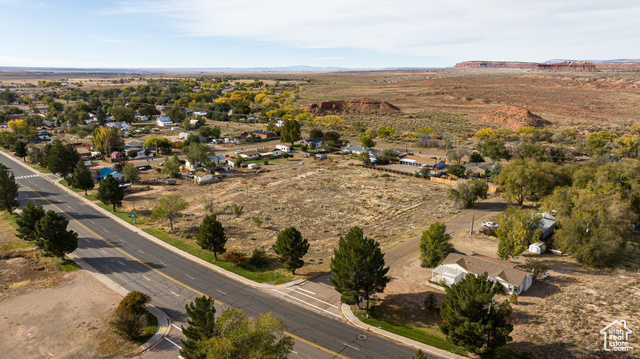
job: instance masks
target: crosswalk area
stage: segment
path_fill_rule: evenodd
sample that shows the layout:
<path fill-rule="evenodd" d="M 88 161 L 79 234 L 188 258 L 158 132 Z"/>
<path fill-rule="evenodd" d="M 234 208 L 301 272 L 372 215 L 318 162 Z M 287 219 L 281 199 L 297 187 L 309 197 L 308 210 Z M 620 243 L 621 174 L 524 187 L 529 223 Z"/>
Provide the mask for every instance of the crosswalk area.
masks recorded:
<path fill-rule="evenodd" d="M 20 179 L 24 179 L 29 178 L 39 177 L 41 175 L 35 174 L 31 175 L 27 175 L 19 176 L 15 177 L 16 180 Z"/>

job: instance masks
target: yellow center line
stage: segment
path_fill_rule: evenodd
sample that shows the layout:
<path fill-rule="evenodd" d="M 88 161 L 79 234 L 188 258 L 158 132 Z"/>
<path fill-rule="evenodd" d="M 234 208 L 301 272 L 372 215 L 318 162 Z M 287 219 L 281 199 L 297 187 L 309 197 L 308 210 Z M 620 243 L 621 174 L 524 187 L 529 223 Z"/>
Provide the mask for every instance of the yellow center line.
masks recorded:
<path fill-rule="evenodd" d="M 139 263 L 160 275 L 200 295 L 201 296 L 205 296 L 205 294 L 165 274 L 154 268 L 118 247 L 92 230 L 57 206 L 30 187 L 25 185 L 24 187 L 28 188 L 30 190 L 59 211 L 100 239 L 126 256 Z M 330 350 L 293 334 L 285 331 L 284 334 L 331 354 L 344 359 L 348 359 L 350 358 Z M 215 303 L 221 305 L 225 304 L 215 299 L 214 298 Z"/>

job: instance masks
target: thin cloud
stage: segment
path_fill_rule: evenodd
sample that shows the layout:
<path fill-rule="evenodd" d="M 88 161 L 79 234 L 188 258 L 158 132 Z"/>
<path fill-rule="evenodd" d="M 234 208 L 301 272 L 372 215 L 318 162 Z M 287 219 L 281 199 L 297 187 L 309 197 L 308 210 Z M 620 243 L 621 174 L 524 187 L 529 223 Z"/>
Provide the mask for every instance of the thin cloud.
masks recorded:
<path fill-rule="evenodd" d="M 424 57 L 435 56 L 495 58 L 518 58 L 572 56 L 618 57 L 627 54 L 628 48 L 620 48 L 612 38 L 636 44 L 640 36 L 640 26 L 634 26 L 640 16 L 640 2 L 627 0 L 614 0 L 607 2 L 591 0 L 541 0 L 533 5 L 529 0 L 491 0 L 482 2 L 459 0 L 443 1 L 421 0 L 386 1 L 380 0 L 327 0 L 319 2 L 300 0 L 275 0 L 267 1 L 237 0 L 230 2 L 203 0 L 165 0 L 150 2 L 121 3 L 115 8 L 108 11 L 112 14 L 144 14 L 154 17 L 187 36 L 215 38 L 235 38 L 254 42 L 279 44 L 288 48 L 301 49 L 355 49 L 375 51 L 384 54 L 399 54 Z"/>
<path fill-rule="evenodd" d="M 116 63 L 95 62 L 77 61 L 57 60 L 39 58 L 23 57 L 0 56 L 0 63 L 3 66 L 18 67 L 47 67 L 80 68 L 124 68 L 133 69 L 156 68 L 164 68 L 164 66 L 153 66 L 136 64 Z"/>
<path fill-rule="evenodd" d="M 133 43 L 133 41 L 127 40 L 108 39 L 107 39 L 103 39 L 100 41 L 111 43 Z"/>
<path fill-rule="evenodd" d="M 339 60 L 344 59 L 344 57 L 336 56 L 332 56 L 334 57 L 315 57 L 311 59 L 315 60 L 324 61 Z"/>

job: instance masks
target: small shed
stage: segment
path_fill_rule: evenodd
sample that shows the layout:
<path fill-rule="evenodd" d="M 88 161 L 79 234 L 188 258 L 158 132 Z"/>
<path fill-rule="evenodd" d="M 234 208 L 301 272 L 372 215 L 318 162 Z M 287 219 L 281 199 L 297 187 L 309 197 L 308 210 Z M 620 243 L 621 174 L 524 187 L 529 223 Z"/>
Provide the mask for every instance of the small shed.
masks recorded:
<path fill-rule="evenodd" d="M 123 154 L 121 152 L 117 152 L 116 150 L 116 152 L 112 152 L 110 156 L 111 160 L 118 160 L 123 159 Z"/>
<path fill-rule="evenodd" d="M 536 254 L 541 254 L 546 251 L 547 247 L 545 243 L 541 241 L 529 245 L 528 250 L 530 252 Z"/>
<path fill-rule="evenodd" d="M 257 167 L 257 164 L 253 163 L 251 163 L 247 165 L 247 168 L 250 169 L 257 169 L 258 165 Z"/>
<path fill-rule="evenodd" d="M 218 181 L 218 179 L 216 176 L 209 174 L 204 175 L 196 178 L 197 183 L 203 185 L 201 184 L 213 183 Z"/>

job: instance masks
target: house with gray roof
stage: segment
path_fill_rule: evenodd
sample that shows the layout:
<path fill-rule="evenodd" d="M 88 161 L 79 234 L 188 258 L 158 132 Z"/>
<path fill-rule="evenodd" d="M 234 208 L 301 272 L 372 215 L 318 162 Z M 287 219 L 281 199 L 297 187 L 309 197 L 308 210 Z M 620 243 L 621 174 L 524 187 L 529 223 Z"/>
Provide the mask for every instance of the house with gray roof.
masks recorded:
<path fill-rule="evenodd" d="M 531 287 L 533 280 L 533 274 L 516 268 L 516 264 L 498 259 L 475 254 L 470 256 L 457 253 L 450 253 L 441 264 L 432 270 L 432 276 L 431 280 L 435 282 L 443 282 L 448 286 L 453 285 L 471 274 L 477 276 L 487 272 L 489 279 L 502 285 L 508 293 L 515 293 L 518 295 Z"/>

